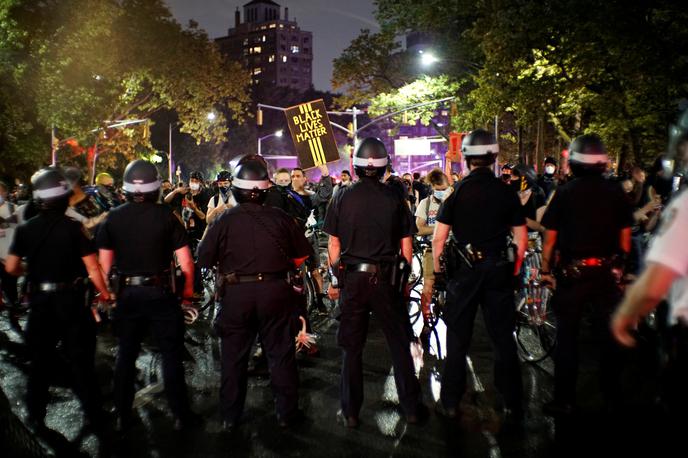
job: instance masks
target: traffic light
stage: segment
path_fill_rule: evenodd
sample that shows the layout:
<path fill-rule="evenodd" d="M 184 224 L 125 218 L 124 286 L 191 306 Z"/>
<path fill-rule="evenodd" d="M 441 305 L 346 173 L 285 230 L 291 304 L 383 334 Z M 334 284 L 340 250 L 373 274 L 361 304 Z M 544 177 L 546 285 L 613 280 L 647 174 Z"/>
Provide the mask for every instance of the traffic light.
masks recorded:
<path fill-rule="evenodd" d="M 256 123 L 258 126 L 262 126 L 263 124 L 263 112 L 261 108 L 260 107 L 257 109 L 256 118 Z"/>

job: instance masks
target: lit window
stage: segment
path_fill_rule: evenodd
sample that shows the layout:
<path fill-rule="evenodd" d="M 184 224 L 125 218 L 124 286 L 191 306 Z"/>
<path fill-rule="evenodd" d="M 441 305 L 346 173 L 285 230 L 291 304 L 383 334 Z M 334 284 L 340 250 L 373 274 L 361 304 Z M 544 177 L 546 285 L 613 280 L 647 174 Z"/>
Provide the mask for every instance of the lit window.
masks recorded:
<path fill-rule="evenodd" d="M 247 39 L 249 38 L 245 38 L 243 41 L 243 44 L 246 45 L 247 45 L 249 40 Z"/>
<path fill-rule="evenodd" d="M 292 45 L 290 49 L 292 54 L 296 54 L 299 53 L 299 46 L 295 45 Z"/>
<path fill-rule="evenodd" d="M 262 42 L 266 42 L 266 35 L 263 35 L 262 38 Z"/>
<path fill-rule="evenodd" d="M 251 53 L 261 53 L 262 49 L 260 46 L 256 46 L 256 47 L 251 48 Z"/>
<path fill-rule="evenodd" d="M 270 23 L 269 28 L 275 28 L 276 26 L 276 24 L 271 24 Z"/>
<path fill-rule="evenodd" d="M 253 75 L 257 75 L 261 73 L 262 71 L 262 69 L 260 68 L 254 68 L 253 71 Z"/>
<path fill-rule="evenodd" d="M 269 62 L 271 63 L 275 61 L 275 55 L 270 55 L 268 59 L 268 63 Z"/>
<path fill-rule="evenodd" d="M 280 28 L 284 28 L 284 25 L 282 24 L 279 25 Z"/>
<path fill-rule="evenodd" d="M 282 56 L 282 62 L 285 63 L 287 62 L 287 56 Z"/>

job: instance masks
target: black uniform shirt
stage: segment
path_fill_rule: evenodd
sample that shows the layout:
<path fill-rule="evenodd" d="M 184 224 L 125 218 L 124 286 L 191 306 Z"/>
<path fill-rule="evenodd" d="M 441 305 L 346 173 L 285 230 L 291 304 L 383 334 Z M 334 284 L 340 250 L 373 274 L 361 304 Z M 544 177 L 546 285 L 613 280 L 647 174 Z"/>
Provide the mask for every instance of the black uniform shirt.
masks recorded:
<path fill-rule="evenodd" d="M 327 233 L 340 239 L 341 245 L 341 260 L 344 264 L 394 262 L 400 250 L 400 239 L 413 235 L 412 220 L 409 210 L 392 188 L 376 180 L 365 178 L 339 191 L 328 208 L 323 229 Z"/>
<path fill-rule="evenodd" d="M 625 196 L 619 183 L 606 179 L 601 176 L 590 176 L 575 179 L 562 186 L 558 187 L 543 217 L 542 225 L 551 230 L 557 231 L 557 246 L 564 262 L 574 259 L 593 257 L 606 257 L 620 252 L 620 233 L 622 229 L 631 227 L 634 221 L 632 209 Z"/>
<path fill-rule="evenodd" d="M 492 255 L 500 254 L 506 247 L 506 241 L 512 227 L 525 225 L 525 220 L 517 193 L 508 185 L 496 177 L 491 169 L 486 167 L 480 167 L 475 169 L 459 183 L 456 189 L 445 201 L 439 211 L 437 221 L 451 226 L 453 234 L 460 246 L 471 244 L 473 249 Z"/>
<path fill-rule="evenodd" d="M 22 258 L 26 257 L 28 264 L 28 280 L 32 282 L 71 282 L 80 277 L 86 277 L 87 273 L 81 258 L 96 253 L 93 242 L 88 236 L 82 224 L 66 216 L 61 212 L 42 212 L 17 227 L 9 253 Z"/>
<path fill-rule="evenodd" d="M 198 248 L 198 261 L 201 266 L 209 268 L 219 263 L 220 273 L 235 273 L 239 275 L 254 275 L 260 273 L 278 273 L 293 269 L 292 259 L 310 256 L 313 250 L 301 229 L 291 217 L 281 210 L 275 208 L 249 203 L 243 203 L 224 212 L 209 228 Z"/>
<path fill-rule="evenodd" d="M 97 246 L 102 249 L 113 250 L 115 254 L 115 263 L 120 273 L 128 275 L 152 275 L 159 274 L 170 269 L 173 251 L 183 247 L 189 244 L 188 236 L 182 224 L 169 206 L 155 203 L 133 203 L 129 202 L 110 211 L 97 235 Z"/>

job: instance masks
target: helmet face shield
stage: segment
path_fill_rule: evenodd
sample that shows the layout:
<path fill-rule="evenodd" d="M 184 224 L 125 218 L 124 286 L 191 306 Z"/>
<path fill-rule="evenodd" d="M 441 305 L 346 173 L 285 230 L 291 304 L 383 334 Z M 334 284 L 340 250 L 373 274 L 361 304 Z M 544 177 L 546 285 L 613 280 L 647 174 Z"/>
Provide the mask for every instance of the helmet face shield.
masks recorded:
<path fill-rule="evenodd" d="M 356 173 L 359 177 L 376 178 L 381 178 L 389 162 L 388 154 L 383 142 L 375 137 L 369 137 L 362 140 L 358 145 L 352 161 Z"/>

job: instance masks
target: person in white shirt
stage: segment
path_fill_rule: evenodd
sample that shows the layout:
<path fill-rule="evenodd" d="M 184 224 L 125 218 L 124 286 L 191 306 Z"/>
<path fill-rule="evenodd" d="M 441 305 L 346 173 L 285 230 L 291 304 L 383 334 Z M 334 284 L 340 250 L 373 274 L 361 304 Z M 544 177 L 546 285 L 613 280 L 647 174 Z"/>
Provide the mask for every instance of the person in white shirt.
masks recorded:
<path fill-rule="evenodd" d="M 671 328 L 671 352 L 663 386 L 666 406 L 677 412 L 684 412 L 688 405 L 688 398 L 685 394 L 685 387 L 688 383 L 688 191 L 684 191 L 675 198 L 664 212 L 659 232 L 651 243 L 645 259 L 646 267 L 638 279 L 627 292 L 623 301 L 614 314 L 611 325 L 613 334 L 617 341 L 625 346 L 631 347 L 637 344 L 633 332 L 637 327 L 640 320 L 654 310 L 661 301 L 666 298 L 670 308 L 669 317 Z"/>
<path fill-rule="evenodd" d="M 432 188 L 432 194 L 420 201 L 415 211 L 416 223 L 418 230 L 417 235 L 428 238 L 433 235 L 437 215 L 441 204 L 452 191 L 447 176 L 439 169 L 434 169 L 428 174 L 427 179 Z M 423 256 L 423 289 L 421 295 L 421 308 L 424 320 L 427 323 L 430 316 L 430 310 L 429 306 L 432 298 L 434 283 L 434 271 L 432 251 L 431 245 L 426 250 Z"/>
<path fill-rule="evenodd" d="M 210 224 L 225 210 L 238 205 L 230 189 L 231 181 L 231 176 L 230 172 L 224 170 L 217 173 L 216 182 L 219 192 L 209 199 L 206 215 L 206 222 Z"/>

